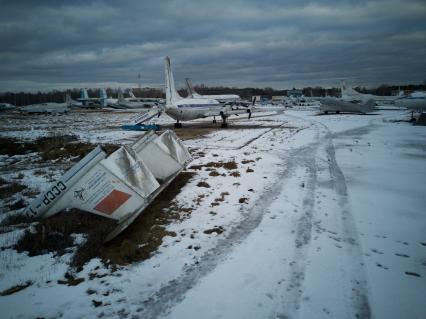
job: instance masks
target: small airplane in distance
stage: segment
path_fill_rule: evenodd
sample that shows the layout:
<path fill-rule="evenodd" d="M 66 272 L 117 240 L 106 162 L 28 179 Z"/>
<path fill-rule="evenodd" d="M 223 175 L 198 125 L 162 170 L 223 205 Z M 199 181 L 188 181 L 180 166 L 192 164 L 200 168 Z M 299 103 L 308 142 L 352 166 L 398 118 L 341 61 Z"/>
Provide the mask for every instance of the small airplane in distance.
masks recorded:
<path fill-rule="evenodd" d="M 118 105 L 118 99 L 112 98 L 107 96 L 107 93 L 105 89 L 104 88 L 100 90 L 100 97 L 101 105 L 104 107 L 108 106 L 113 108 Z"/>
<path fill-rule="evenodd" d="M 411 110 L 415 111 L 424 112 L 426 109 L 426 92 L 418 91 L 419 92 L 414 92 L 404 97 L 401 97 L 395 100 L 395 105 L 399 107 L 404 107 Z"/>
<path fill-rule="evenodd" d="M 144 107 L 148 108 L 157 106 L 158 104 L 162 104 L 163 99 L 159 98 L 150 98 L 136 97 L 134 94 L 132 89 L 128 89 L 128 91 L 129 97 L 124 99 L 127 101 L 134 102 L 142 102 L 144 103 Z"/>
<path fill-rule="evenodd" d="M 196 92 L 193 87 L 192 84 L 191 80 L 188 78 L 186 78 L 185 81 L 188 94 L 188 97 L 202 99 L 214 99 L 221 103 L 235 102 L 240 100 L 240 96 L 233 94 L 212 95 L 201 95 Z"/>
<path fill-rule="evenodd" d="M 365 103 L 369 100 L 373 99 L 376 103 L 381 105 L 392 104 L 399 98 L 401 98 L 404 94 L 403 90 L 400 92 L 398 96 L 381 96 L 370 94 L 366 94 L 358 92 L 355 90 L 349 87 L 350 88 L 347 87 L 345 81 L 341 81 L 341 99 L 348 102 L 361 102 Z"/>
<path fill-rule="evenodd" d="M 102 106 L 106 106 L 117 109 L 129 109 L 146 108 L 150 108 L 154 107 L 158 105 L 158 99 L 148 98 L 139 98 L 135 97 L 131 89 L 128 90 L 130 97 L 124 98 L 121 88 L 118 88 L 118 98 L 114 98 L 108 97 L 105 89 L 101 89 L 101 102 Z"/>
<path fill-rule="evenodd" d="M 326 97 L 320 99 L 320 112 L 327 114 L 330 112 L 335 112 L 336 114 L 343 113 L 358 113 L 365 114 L 370 113 L 375 111 L 375 100 L 371 99 L 364 103 L 360 104 L 349 102 L 340 99 L 334 98 Z"/>
<path fill-rule="evenodd" d="M 63 103 L 50 102 L 48 103 L 33 104 L 25 106 L 23 106 L 19 108 L 20 112 L 26 113 L 29 114 L 59 114 L 66 113 L 71 109 L 69 109 L 72 104 L 72 102 L 71 98 L 69 94 L 66 94 L 65 102 Z"/>
<path fill-rule="evenodd" d="M 167 55 L 165 59 L 165 81 L 166 101 L 165 105 L 161 105 L 147 113 L 138 116 L 133 120 L 136 124 L 145 122 L 156 116 L 160 116 L 162 112 L 166 113 L 167 115 L 176 120 L 175 127 L 178 128 L 182 126 L 181 121 L 189 121 L 209 117 L 213 117 L 213 123 L 216 123 L 216 116 L 222 118 L 221 128 L 227 127 L 227 118 L 232 115 L 247 114 L 250 119 L 252 112 L 263 112 L 274 111 L 283 112 L 284 108 L 275 107 L 273 108 L 265 108 L 267 107 L 255 108 L 254 103 L 250 106 L 246 107 L 241 107 L 237 105 L 223 104 L 214 99 L 204 98 L 182 98 L 176 90 L 171 65 L 170 59 Z"/>
<path fill-rule="evenodd" d="M 150 100 L 146 102 L 144 98 L 137 98 L 133 95 L 133 91 L 132 93 L 133 97 L 128 98 L 124 98 L 122 91 L 119 88 L 118 95 L 118 99 L 116 104 L 120 107 L 123 108 L 131 109 L 144 108 L 151 108 L 157 106 L 157 103 L 152 101 L 152 99 L 147 99 Z"/>
<path fill-rule="evenodd" d="M 81 94 L 79 99 L 77 100 L 83 103 L 82 107 L 91 108 L 99 108 L 106 105 L 105 98 L 106 100 L 106 94 L 105 92 L 105 96 L 102 96 L 102 89 L 100 93 L 101 95 L 99 98 L 90 98 L 88 95 L 87 89 L 83 88 L 80 93 Z"/>
<path fill-rule="evenodd" d="M 16 109 L 16 106 L 8 103 L 0 103 L 0 112 L 5 111 L 7 111 Z"/>

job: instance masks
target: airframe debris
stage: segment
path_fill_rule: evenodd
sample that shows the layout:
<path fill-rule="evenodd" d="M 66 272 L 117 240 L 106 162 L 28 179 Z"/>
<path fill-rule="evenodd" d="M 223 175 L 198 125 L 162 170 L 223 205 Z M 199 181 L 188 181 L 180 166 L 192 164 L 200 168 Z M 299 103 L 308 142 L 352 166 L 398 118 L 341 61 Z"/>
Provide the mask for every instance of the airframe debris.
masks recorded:
<path fill-rule="evenodd" d="M 107 237 L 105 241 L 111 240 L 132 223 L 135 219 L 153 200 L 186 166 L 192 159 L 187 149 L 172 131 L 168 130 L 158 136 L 152 131 L 148 132 L 131 146 L 123 146 L 107 157 L 106 153 L 98 146 L 68 171 L 60 179 L 49 186 L 47 190 L 39 195 L 26 210 L 26 214 L 44 218 L 55 214 L 66 208 L 75 208 L 116 220 L 118 225 Z"/>

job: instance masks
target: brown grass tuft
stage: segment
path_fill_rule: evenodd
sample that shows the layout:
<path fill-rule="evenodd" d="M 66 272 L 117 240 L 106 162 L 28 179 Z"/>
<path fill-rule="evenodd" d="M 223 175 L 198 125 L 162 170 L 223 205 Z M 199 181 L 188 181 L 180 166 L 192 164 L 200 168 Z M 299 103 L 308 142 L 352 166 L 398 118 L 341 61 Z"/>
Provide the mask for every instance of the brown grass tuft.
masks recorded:
<path fill-rule="evenodd" d="M 1 292 L 0 291 L 0 296 L 5 296 L 13 294 L 22 290 L 28 287 L 34 283 L 31 281 L 27 281 L 26 283 L 18 285 L 15 286 L 7 289 Z"/>
<path fill-rule="evenodd" d="M 253 160 L 245 160 L 247 159 L 244 160 L 240 163 L 245 164 L 256 162 Z"/>
<path fill-rule="evenodd" d="M 215 170 L 214 170 L 210 172 L 209 175 L 210 176 L 215 177 L 221 175 Z"/>
<path fill-rule="evenodd" d="M 202 181 L 198 183 L 197 186 L 200 187 L 210 188 L 210 185 L 206 182 Z"/>
<path fill-rule="evenodd" d="M 9 182 L 11 183 L 7 183 L 6 186 L 1 187 L 0 190 L 0 199 L 5 199 L 10 197 L 17 193 L 21 192 L 22 191 L 27 188 L 27 186 L 20 184 L 16 182 Z"/>
<path fill-rule="evenodd" d="M 231 176 L 236 177 L 240 177 L 241 176 L 239 172 L 237 171 L 233 171 L 228 175 Z"/>

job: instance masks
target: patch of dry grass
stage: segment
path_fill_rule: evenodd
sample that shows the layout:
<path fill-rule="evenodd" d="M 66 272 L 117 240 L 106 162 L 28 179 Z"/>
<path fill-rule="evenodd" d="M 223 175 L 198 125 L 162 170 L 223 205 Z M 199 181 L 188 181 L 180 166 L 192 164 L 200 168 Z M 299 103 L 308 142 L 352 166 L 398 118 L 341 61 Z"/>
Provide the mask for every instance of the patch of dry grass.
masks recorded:
<path fill-rule="evenodd" d="M 31 281 L 27 281 L 26 283 L 18 285 L 15 286 L 7 289 L 1 292 L 0 291 L 0 296 L 5 296 L 13 294 L 22 290 L 32 285 L 34 283 Z"/>
<path fill-rule="evenodd" d="M 14 247 L 18 252 L 27 251 L 30 256 L 34 256 L 44 254 L 48 252 L 53 252 L 59 255 L 66 253 L 70 247 L 74 246 L 74 240 L 73 233 L 82 233 L 87 235 L 87 239 L 85 243 L 77 249 L 72 261 L 72 265 L 78 268 L 92 258 L 98 255 L 99 250 L 102 245 L 105 238 L 116 226 L 116 221 L 76 209 L 68 211 L 64 211 L 50 217 L 39 220 L 39 222 L 35 227 L 35 232 L 27 230 Z"/>
<path fill-rule="evenodd" d="M 210 188 L 210 186 L 207 182 L 203 181 L 200 182 L 196 185 L 199 187 Z"/>
<path fill-rule="evenodd" d="M 194 173 L 190 172 L 181 172 L 176 178 L 144 211 L 129 227 L 118 236 L 111 241 L 105 244 L 100 248 L 99 253 L 100 257 L 111 264 L 128 264 L 137 261 L 141 261 L 149 258 L 153 252 L 155 252 L 162 243 L 164 236 L 170 236 L 175 237 L 177 233 L 166 231 L 166 226 L 172 222 L 178 220 L 185 218 L 189 215 L 192 209 L 190 208 L 177 207 L 172 201 L 181 190 L 184 185 L 190 180 Z"/>
<path fill-rule="evenodd" d="M 215 177 L 221 175 L 215 170 L 214 170 L 210 172 L 209 175 L 210 176 Z"/>
<path fill-rule="evenodd" d="M 204 167 L 209 168 L 220 168 L 222 167 L 228 170 L 230 170 L 237 169 L 238 167 L 237 163 L 234 161 L 229 161 L 227 162 L 208 162 L 207 164 L 201 165 L 193 165 L 188 169 L 200 170 Z"/>
<path fill-rule="evenodd" d="M 0 187 L 0 199 L 5 199 L 9 198 L 14 195 L 26 189 L 28 187 L 27 186 L 20 184 L 16 182 L 6 182 L 6 184 L 3 184 L 3 187 Z"/>

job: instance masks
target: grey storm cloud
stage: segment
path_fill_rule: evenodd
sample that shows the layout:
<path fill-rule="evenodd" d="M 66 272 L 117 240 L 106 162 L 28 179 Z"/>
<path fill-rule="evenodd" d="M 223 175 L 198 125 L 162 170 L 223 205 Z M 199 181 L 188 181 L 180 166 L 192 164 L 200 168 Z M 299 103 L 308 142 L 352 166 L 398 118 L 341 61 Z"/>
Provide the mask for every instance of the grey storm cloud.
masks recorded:
<path fill-rule="evenodd" d="M 144 1 L 14 1 L 2 0 L 0 15 L 0 91 L 33 84 L 37 87 L 85 83 L 135 83 L 140 72 L 143 85 L 160 86 L 163 82 L 163 60 L 166 55 L 171 56 L 176 80 L 180 84 L 185 77 L 191 77 L 194 83 L 214 85 L 250 86 L 284 88 L 308 85 L 336 85 L 342 77 L 356 85 L 375 85 L 383 83 L 416 83 L 426 81 L 426 3 L 422 1 L 385 0 L 367 1 L 193 1 L 186 0 Z"/>

